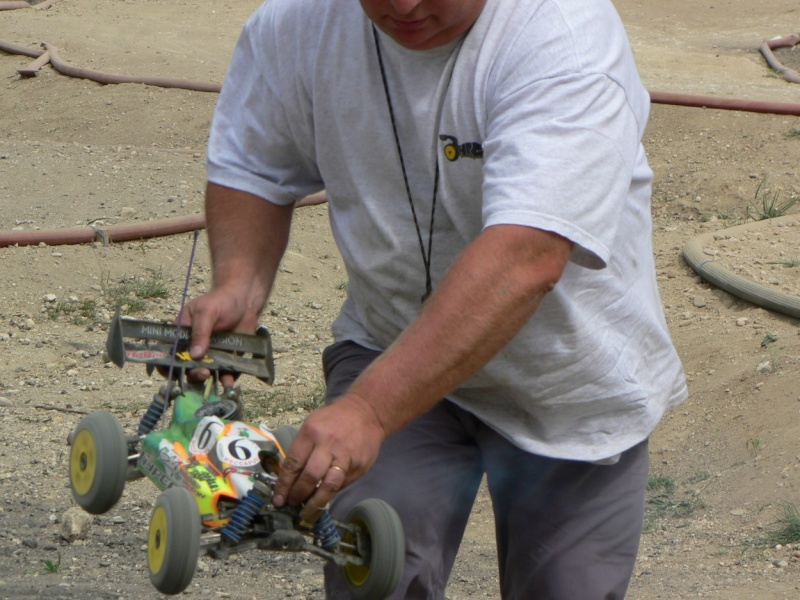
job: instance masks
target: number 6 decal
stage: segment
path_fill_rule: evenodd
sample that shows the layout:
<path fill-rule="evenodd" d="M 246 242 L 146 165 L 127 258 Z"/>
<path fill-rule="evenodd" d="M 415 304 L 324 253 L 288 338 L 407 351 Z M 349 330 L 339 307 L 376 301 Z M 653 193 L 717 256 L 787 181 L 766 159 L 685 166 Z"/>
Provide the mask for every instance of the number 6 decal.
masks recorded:
<path fill-rule="evenodd" d="M 218 417 L 204 417 L 198 424 L 189 446 L 190 453 L 194 455 L 207 454 L 213 448 L 217 438 L 224 428 L 223 422 Z"/>
<path fill-rule="evenodd" d="M 226 436 L 219 440 L 217 447 L 217 454 L 223 462 L 236 467 L 247 467 L 256 465 L 260 463 L 259 452 L 259 446 L 252 440 L 246 438 L 233 436 Z"/>

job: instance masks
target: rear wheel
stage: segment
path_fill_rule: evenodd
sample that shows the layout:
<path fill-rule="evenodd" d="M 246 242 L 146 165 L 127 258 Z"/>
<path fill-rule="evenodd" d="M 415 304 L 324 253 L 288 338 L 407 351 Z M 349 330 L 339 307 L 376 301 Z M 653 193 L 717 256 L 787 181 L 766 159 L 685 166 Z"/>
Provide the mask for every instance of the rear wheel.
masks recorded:
<path fill-rule="evenodd" d="M 388 597 L 398 584 L 402 575 L 405 561 L 405 541 L 403 527 L 399 517 L 394 509 L 384 501 L 377 499 L 368 499 L 356 505 L 347 517 L 347 523 L 359 527 L 369 540 L 365 565 L 347 564 L 344 568 L 348 588 L 355 600 L 363 600 Z"/>
<path fill-rule="evenodd" d="M 201 519 L 197 502 L 192 494 L 184 488 L 173 487 L 168 489 L 158 497 L 151 516 L 148 539 L 148 565 L 151 582 L 163 594 L 178 594 L 189 586 L 197 566 L 200 551 Z"/>
<path fill-rule="evenodd" d="M 91 514 L 102 514 L 111 509 L 119 500 L 123 492 L 128 472 L 128 448 L 127 439 L 120 423 L 110 412 L 99 411 L 90 414 L 83 419 L 75 429 L 70 452 L 70 484 L 74 500 L 84 509 Z"/>

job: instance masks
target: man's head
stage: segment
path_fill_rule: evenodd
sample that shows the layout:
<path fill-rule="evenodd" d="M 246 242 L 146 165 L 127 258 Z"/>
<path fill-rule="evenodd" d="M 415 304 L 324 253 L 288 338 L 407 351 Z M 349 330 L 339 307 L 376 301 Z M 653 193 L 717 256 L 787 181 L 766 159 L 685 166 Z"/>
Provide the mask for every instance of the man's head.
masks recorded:
<path fill-rule="evenodd" d="M 417 50 L 425 50 L 441 46 L 457 38 L 468 30 L 478 18 L 487 0 L 359 0 L 367 16 L 382 30 L 399 44 L 407 48 Z"/>

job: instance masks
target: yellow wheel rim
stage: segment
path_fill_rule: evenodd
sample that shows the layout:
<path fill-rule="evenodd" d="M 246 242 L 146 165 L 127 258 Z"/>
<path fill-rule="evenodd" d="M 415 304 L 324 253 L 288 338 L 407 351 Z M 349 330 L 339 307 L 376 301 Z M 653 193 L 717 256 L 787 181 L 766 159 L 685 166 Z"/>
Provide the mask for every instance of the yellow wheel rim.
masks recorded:
<path fill-rule="evenodd" d="M 445 157 L 450 161 L 455 161 L 458 157 L 458 151 L 456 147 L 452 144 L 448 144 L 444 149 Z"/>
<path fill-rule="evenodd" d="M 364 584 L 368 578 L 370 569 L 366 566 L 357 565 L 350 563 L 345 565 L 345 571 L 348 581 L 355 586 L 360 586 Z"/>
<path fill-rule="evenodd" d="M 151 573 L 158 574 L 161 570 L 163 566 L 166 554 L 167 542 L 167 517 L 166 512 L 162 506 L 158 506 L 154 511 L 150 523 L 148 547 L 148 562 Z"/>
<path fill-rule="evenodd" d="M 94 438 L 89 430 L 84 429 L 78 433 L 73 442 L 70 461 L 70 470 L 71 482 L 74 489 L 80 496 L 84 496 L 89 493 L 94 482 L 96 474 L 97 460 L 97 453 Z"/>
<path fill-rule="evenodd" d="M 351 563 L 347 563 L 344 567 L 345 574 L 348 581 L 355 586 L 363 586 L 369 577 L 370 569 L 369 565 L 359 565 Z M 355 543 L 352 535 L 346 535 L 346 541 L 351 544 Z M 352 524 L 365 528 L 365 524 L 361 522 Z"/>

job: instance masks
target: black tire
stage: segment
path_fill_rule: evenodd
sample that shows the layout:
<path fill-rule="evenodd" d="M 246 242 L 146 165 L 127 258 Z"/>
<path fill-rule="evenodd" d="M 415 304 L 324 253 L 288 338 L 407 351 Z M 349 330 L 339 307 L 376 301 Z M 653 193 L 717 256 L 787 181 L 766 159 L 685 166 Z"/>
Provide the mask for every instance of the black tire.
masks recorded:
<path fill-rule="evenodd" d="M 148 567 L 151 581 L 159 592 L 170 595 L 180 593 L 189 586 L 197 566 L 200 551 L 201 517 L 197 502 L 194 497 L 187 489 L 180 487 L 171 487 L 159 495 L 151 516 L 148 538 Z"/>
<path fill-rule="evenodd" d="M 380 600 L 390 595 L 398 584 L 403 574 L 405 558 L 405 540 L 403 526 L 395 510 L 387 503 L 378 499 L 367 499 L 355 506 L 347 517 L 347 523 L 358 526 L 369 535 L 371 549 L 368 564 L 363 566 L 349 563 L 344 567 L 346 581 L 349 590 L 355 600 Z"/>
<path fill-rule="evenodd" d="M 70 485 L 74 499 L 83 509 L 92 514 L 102 514 L 111 509 L 119 500 L 123 492 L 128 473 L 128 446 L 126 436 L 121 425 L 114 415 L 106 411 L 98 411 L 88 415 L 80 422 L 73 435 L 70 453 Z"/>
<path fill-rule="evenodd" d="M 279 427 L 272 432 L 283 452 L 284 457 L 287 454 L 297 433 L 297 429 L 293 426 L 285 425 Z"/>

